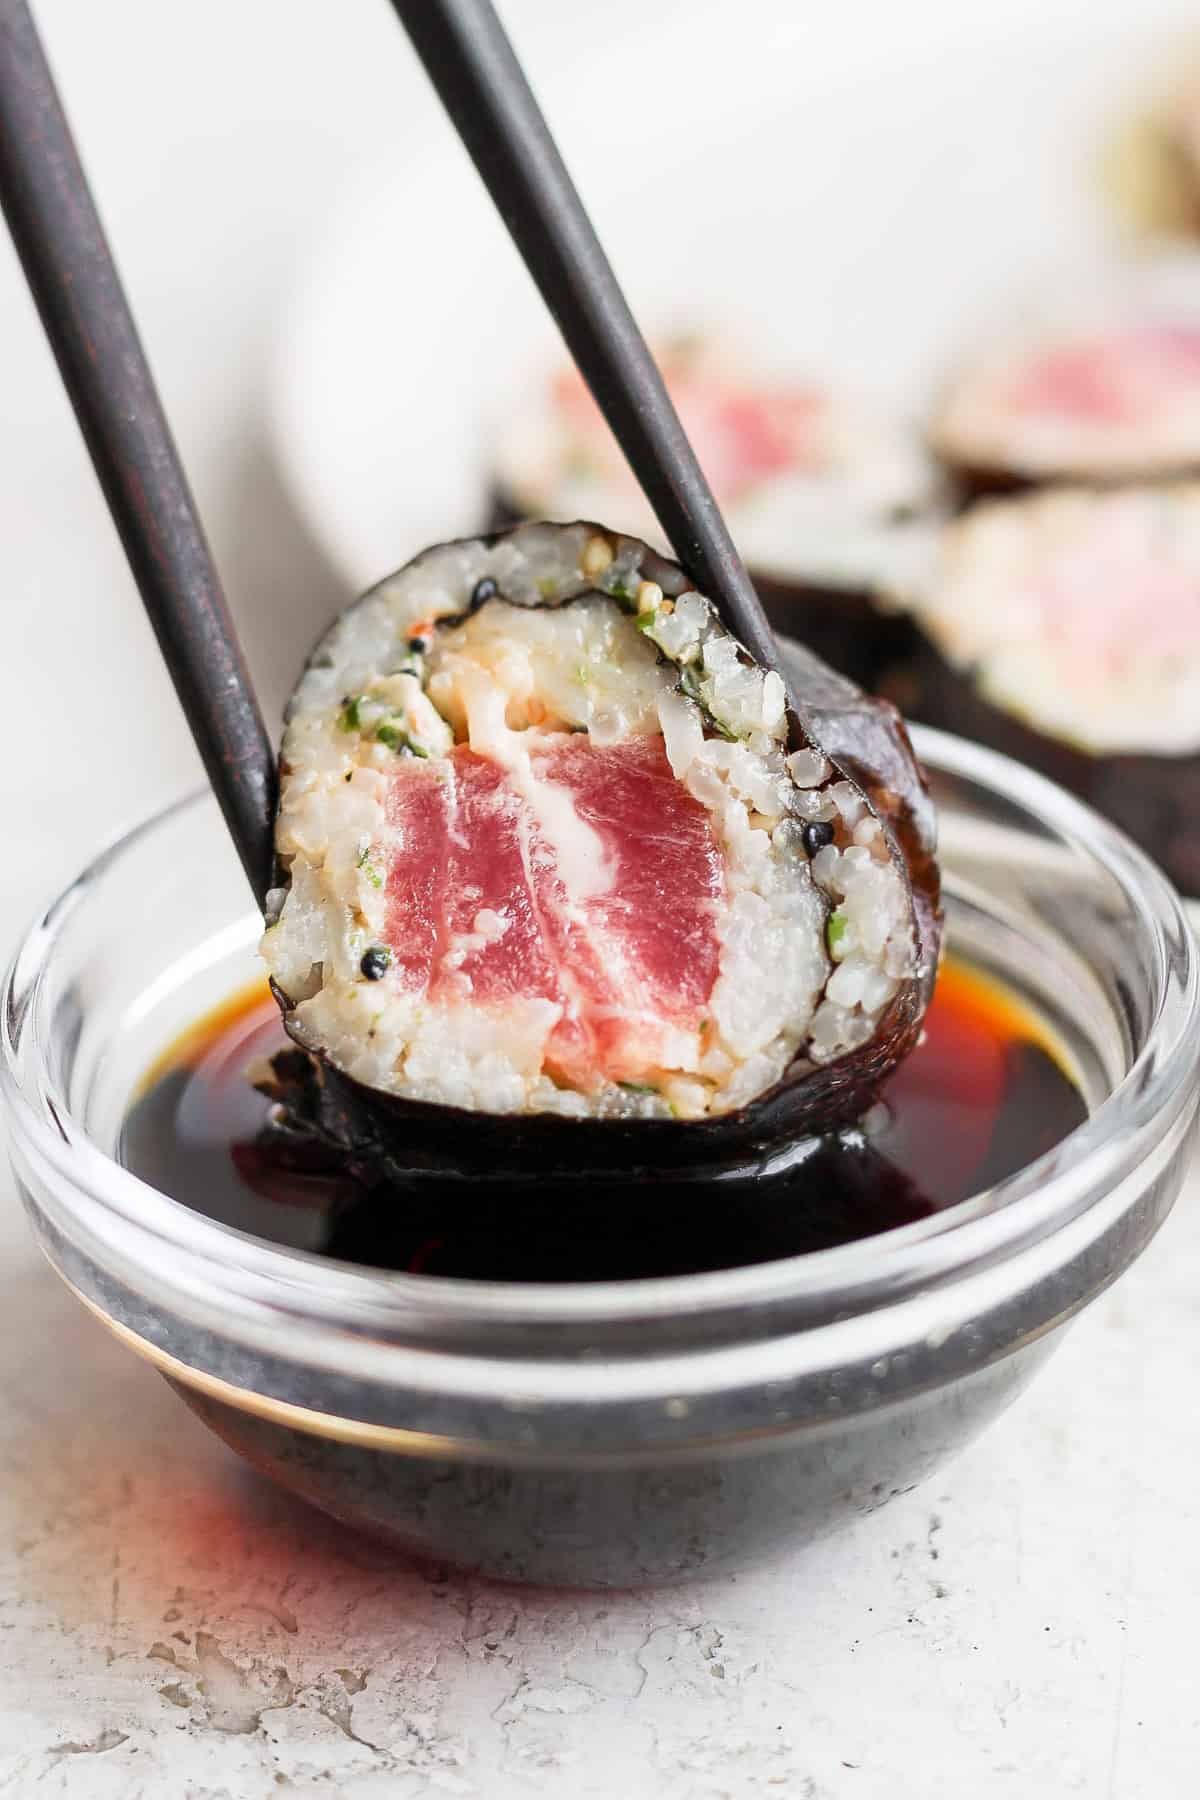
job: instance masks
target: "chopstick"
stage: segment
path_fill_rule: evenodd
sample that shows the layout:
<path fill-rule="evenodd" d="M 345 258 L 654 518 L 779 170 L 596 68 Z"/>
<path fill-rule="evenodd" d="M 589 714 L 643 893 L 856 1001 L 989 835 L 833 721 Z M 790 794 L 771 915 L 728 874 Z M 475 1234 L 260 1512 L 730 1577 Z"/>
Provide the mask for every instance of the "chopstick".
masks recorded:
<path fill-rule="evenodd" d="M 272 824 L 276 772 L 272 749 L 198 514 L 30 13 L 24 0 L 0 0 L 0 203 L 149 618 L 252 890 L 261 906 L 273 875 Z"/>
<path fill-rule="evenodd" d="M 273 877 L 272 817 L 276 774 L 272 749 L 209 547 L 26 0 L 0 0 L 0 203 L 157 640 L 254 895 L 261 905 Z M 679 559 L 758 662 L 775 665 L 774 636 L 662 381 L 498 19 L 488 0 L 393 0 L 396 10 Z"/>
<path fill-rule="evenodd" d="M 662 380 L 490 0 L 392 0 L 396 12 L 685 571 L 722 611 L 726 623 L 761 665 L 776 665 L 775 638 Z"/>

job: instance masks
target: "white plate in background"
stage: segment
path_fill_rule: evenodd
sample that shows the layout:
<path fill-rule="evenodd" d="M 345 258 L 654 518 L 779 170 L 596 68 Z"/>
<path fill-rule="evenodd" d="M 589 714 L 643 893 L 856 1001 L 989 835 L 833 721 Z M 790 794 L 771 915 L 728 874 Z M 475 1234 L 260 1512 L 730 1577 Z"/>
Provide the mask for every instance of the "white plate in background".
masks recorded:
<path fill-rule="evenodd" d="M 724 321 L 755 345 L 907 408 L 920 408 L 958 344 L 1006 298 L 1057 264 L 1086 265 L 1109 247 L 1112 231 L 1094 169 L 1106 132 L 1197 21 L 1193 5 L 1174 0 L 1012 0 L 989 8 L 929 0 L 827 5 L 759 0 L 681 6 L 671 1 L 634 33 L 626 10 L 601 44 L 595 10 L 579 8 L 577 45 L 559 30 L 552 50 L 539 45 L 536 79 L 549 119 L 635 308 L 649 328 L 681 319 Z M 485 513 L 488 425 L 532 370 L 555 355 L 555 331 L 447 122 L 409 168 L 365 172 L 320 245 L 282 326 L 272 379 L 271 422 L 277 456 L 298 507 L 351 587 L 372 582 L 426 543 L 478 528 Z M 521 7 L 512 6 L 509 23 L 520 48 Z"/>

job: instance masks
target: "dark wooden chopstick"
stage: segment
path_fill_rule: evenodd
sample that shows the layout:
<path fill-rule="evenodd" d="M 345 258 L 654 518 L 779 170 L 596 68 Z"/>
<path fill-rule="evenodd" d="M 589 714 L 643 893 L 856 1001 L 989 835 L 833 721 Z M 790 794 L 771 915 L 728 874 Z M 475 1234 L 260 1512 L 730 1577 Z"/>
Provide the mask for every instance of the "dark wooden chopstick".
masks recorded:
<path fill-rule="evenodd" d="M 23 0 L 0 0 L 0 202 L 141 596 L 255 897 L 261 904 L 271 880 L 275 760 L 201 524 L 28 7 Z"/>
<path fill-rule="evenodd" d="M 775 638 L 660 376 L 490 0 L 392 0 L 403 25 L 683 567 L 720 608 L 727 623 L 759 662 L 771 667 L 776 661 Z"/>

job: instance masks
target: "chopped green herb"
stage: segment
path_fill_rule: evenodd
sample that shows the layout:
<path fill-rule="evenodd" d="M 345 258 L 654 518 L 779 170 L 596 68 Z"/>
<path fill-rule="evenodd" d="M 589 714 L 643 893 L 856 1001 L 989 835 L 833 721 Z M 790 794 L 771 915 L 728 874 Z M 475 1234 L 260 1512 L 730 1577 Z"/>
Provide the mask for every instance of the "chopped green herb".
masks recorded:
<path fill-rule="evenodd" d="M 616 1085 L 625 1091 L 636 1094 L 658 1095 L 660 1092 L 659 1088 L 653 1085 L 623 1080 L 619 1080 Z"/>
<path fill-rule="evenodd" d="M 738 741 L 737 734 L 733 732 L 715 716 L 701 690 L 698 678 L 694 669 L 685 665 L 680 671 L 679 692 L 699 706 L 707 722 L 717 734 L 727 741 L 734 742 Z"/>
<path fill-rule="evenodd" d="M 831 954 L 835 955 L 842 944 L 848 931 L 848 921 L 845 913 L 839 909 L 830 914 L 827 922 L 826 931 L 827 944 Z"/>
<path fill-rule="evenodd" d="M 607 595 L 617 601 L 624 611 L 628 613 L 637 613 L 637 604 L 635 596 L 620 580 L 614 580 L 611 585 L 605 584 L 603 590 Z"/>
<path fill-rule="evenodd" d="M 546 577 L 538 580 L 537 584 L 538 590 L 544 600 L 552 598 L 557 591 L 558 583 L 554 577 Z"/>
<path fill-rule="evenodd" d="M 589 666 L 581 663 L 577 666 L 576 673 L 576 679 L 580 684 L 585 686 L 589 684 L 592 678 Z"/>
<path fill-rule="evenodd" d="M 339 729 L 347 733 L 361 729 L 361 722 L 359 709 L 363 696 L 360 695 L 346 698 L 337 722 Z"/>
<path fill-rule="evenodd" d="M 362 848 L 357 859 L 356 866 L 361 869 L 366 879 L 377 889 L 382 888 L 383 884 L 382 878 L 370 860 L 370 844 Z"/>
<path fill-rule="evenodd" d="M 640 632 L 647 634 L 651 632 L 657 623 L 657 616 L 654 612 L 639 615 L 635 626 Z"/>
<path fill-rule="evenodd" d="M 398 754 L 415 756 L 424 759 L 428 759 L 429 751 L 414 741 L 403 727 L 393 719 L 383 721 L 377 728 L 375 734 L 377 740 Z"/>

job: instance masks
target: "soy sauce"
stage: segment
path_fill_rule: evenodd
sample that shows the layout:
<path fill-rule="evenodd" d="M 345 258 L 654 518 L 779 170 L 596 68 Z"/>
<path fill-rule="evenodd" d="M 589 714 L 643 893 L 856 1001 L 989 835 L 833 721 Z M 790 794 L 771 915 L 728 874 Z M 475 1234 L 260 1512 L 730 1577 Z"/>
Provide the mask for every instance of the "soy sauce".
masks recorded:
<path fill-rule="evenodd" d="M 396 1191 L 368 1190 L 322 1145 L 282 1137 L 269 1128 L 270 1102 L 255 1091 L 247 1072 L 287 1045 L 274 1001 L 257 984 L 196 1023 L 151 1071 L 124 1124 L 120 1153 L 125 1166 L 161 1191 L 213 1219 L 282 1245 L 385 1268 L 473 1279 L 579 1281 L 647 1277 L 742 1266 L 838 1245 L 919 1219 L 995 1184 L 1054 1147 L 1086 1117 L 1086 1106 L 1040 1022 L 1001 987 L 963 964 L 948 960 L 941 973 L 921 1044 L 887 1084 L 879 1103 L 857 1129 L 814 1141 L 793 1169 L 730 1195 L 708 1182 L 685 1206 L 655 1206 L 629 1182 L 590 1204 L 568 1191 L 525 1198 L 518 1217 L 492 1204 L 478 1211 Z"/>

